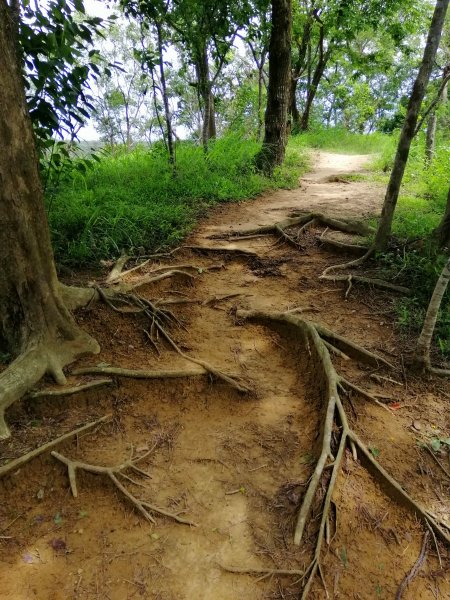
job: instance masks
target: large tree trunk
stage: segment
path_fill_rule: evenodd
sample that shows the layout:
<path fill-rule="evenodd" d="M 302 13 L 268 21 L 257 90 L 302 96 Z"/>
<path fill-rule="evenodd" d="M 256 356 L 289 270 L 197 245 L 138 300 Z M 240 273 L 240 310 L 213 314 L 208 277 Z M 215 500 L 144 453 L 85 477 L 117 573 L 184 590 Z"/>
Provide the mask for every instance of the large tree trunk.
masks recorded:
<path fill-rule="evenodd" d="M 52 374 L 59 383 L 64 382 L 63 367 L 82 354 L 99 351 L 95 341 L 78 328 L 60 296 L 44 205 L 33 132 L 25 101 L 23 82 L 14 41 L 13 22 L 5 0 L 0 0 L 0 247 L 2 251 L 2 264 L 0 272 L 0 350 L 16 360 L 0 374 L 0 440 L 10 435 L 4 420 L 4 410 L 22 395 L 46 373 Z"/>
<path fill-rule="evenodd" d="M 425 48 L 423 59 L 416 79 L 414 84 L 408 105 L 405 121 L 401 132 L 393 167 L 386 193 L 385 199 L 374 245 L 375 250 L 382 251 L 387 248 L 391 234 L 393 217 L 399 194 L 400 189 L 408 158 L 411 144 L 415 133 L 419 112 L 434 64 L 434 62 L 439 45 L 446 14 L 448 8 L 449 0 L 437 0 Z"/>
<path fill-rule="evenodd" d="M 450 188 L 449 188 L 446 207 L 444 215 L 440 224 L 433 233 L 437 241 L 440 248 L 448 247 L 450 244 Z"/>
<path fill-rule="evenodd" d="M 262 148 L 255 160 L 258 169 L 269 174 L 273 171 L 274 167 L 281 164 L 284 158 L 288 132 L 288 111 L 290 99 L 291 83 L 291 47 L 292 25 L 292 9 L 291 0 L 272 0 L 271 32 L 269 48 L 269 78 L 266 110 L 265 115 L 265 134 Z"/>

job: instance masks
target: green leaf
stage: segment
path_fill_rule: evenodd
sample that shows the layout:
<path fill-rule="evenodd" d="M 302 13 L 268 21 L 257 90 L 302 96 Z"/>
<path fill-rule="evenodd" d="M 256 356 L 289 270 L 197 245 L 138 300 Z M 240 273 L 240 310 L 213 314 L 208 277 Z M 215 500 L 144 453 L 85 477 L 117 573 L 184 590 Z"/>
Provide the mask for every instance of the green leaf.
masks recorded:
<path fill-rule="evenodd" d="M 441 446 L 441 440 L 437 439 L 439 438 L 434 438 L 433 440 L 432 438 L 431 445 L 430 443 L 432 449 L 436 452 L 437 452 L 440 450 Z"/>
<path fill-rule="evenodd" d="M 59 512 L 54 517 L 54 519 L 53 520 L 56 525 L 61 525 L 63 523 L 63 519 Z"/>
<path fill-rule="evenodd" d="M 378 448 L 371 446 L 370 445 L 369 450 L 374 457 L 375 458 L 377 458 L 380 454 L 380 450 Z"/>

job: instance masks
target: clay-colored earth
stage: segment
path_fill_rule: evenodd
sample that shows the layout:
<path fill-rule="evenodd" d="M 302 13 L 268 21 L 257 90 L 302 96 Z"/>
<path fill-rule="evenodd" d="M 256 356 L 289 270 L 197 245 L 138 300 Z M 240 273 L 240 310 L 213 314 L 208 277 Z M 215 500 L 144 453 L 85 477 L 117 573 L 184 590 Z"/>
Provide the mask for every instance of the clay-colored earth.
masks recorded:
<path fill-rule="evenodd" d="M 301 582 L 295 577 L 259 577 L 225 572 L 222 566 L 304 570 L 309 565 L 314 539 L 314 526 L 301 547 L 293 546 L 293 526 L 302 494 L 314 467 L 322 417 L 317 390 L 305 371 L 303 350 L 290 332 L 235 320 L 236 308 L 283 310 L 302 306 L 304 314 L 395 362 L 399 370 L 392 374 L 377 370 L 398 383 L 374 381 L 374 370 L 334 357 L 336 368 L 354 382 L 398 408 L 390 412 L 354 395 L 346 406 L 353 426 L 383 466 L 428 510 L 450 525 L 450 481 L 420 443 L 435 437 L 449 437 L 449 385 L 444 381 L 415 379 L 401 368 L 412 346 L 394 329 L 393 296 L 382 291 L 354 286 L 347 300 L 344 286 L 318 280 L 324 267 L 346 259 L 318 248 L 313 230 L 307 233 L 303 251 L 281 244 L 272 236 L 229 242 L 209 237 L 221 233 L 273 223 L 293 210 L 320 211 L 334 216 L 360 218 L 378 213 L 384 189 L 361 181 L 346 182 L 341 175 L 361 172 L 368 157 L 321 153 L 313 156 L 313 171 L 303 178 L 298 189 L 268 194 L 254 201 L 221 206 L 210 213 L 186 245 L 230 246 L 256 252 L 254 257 L 184 251 L 159 264 L 191 264 L 198 267 L 195 282 L 169 280 L 140 289 L 144 297 L 216 301 L 172 305 L 183 326 L 170 332 L 182 350 L 246 381 L 255 387 L 254 395 L 242 395 L 221 381 L 198 378 L 156 381 L 120 379 L 117 386 L 59 399 L 25 400 L 12 407 L 8 415 L 14 438 L 0 445 L 3 463 L 95 417 L 111 413 L 112 419 L 94 432 L 57 447 L 61 454 L 95 464 L 113 465 L 154 446 L 154 451 L 140 466 L 151 475 L 147 480 L 132 474 L 145 488 L 123 480 L 135 494 L 197 523 L 194 528 L 157 515 L 155 525 L 146 521 L 104 476 L 78 474 L 78 498 L 72 498 L 65 468 L 47 453 L 1 481 L 0 530 L 0 598 L 7 600 L 120 600 L 141 598 L 159 600 L 247 600 L 300 598 Z M 322 553 L 323 580 L 316 578 L 309 598 L 391 600 L 418 557 L 424 534 L 424 525 L 389 498 L 358 461 L 347 454 L 334 496 L 337 518 L 336 533 Z M 77 313 L 79 324 L 96 336 L 102 347 L 100 358 L 87 358 L 79 364 L 102 363 L 137 369 L 189 368 L 193 366 L 160 340 L 158 356 L 142 331 L 150 326 L 141 316 L 121 316 L 102 304 Z M 425 562 L 402 597 L 408 600 L 450 598 L 448 547 L 430 542 Z M 137 279 L 155 263 L 129 276 Z M 449 469 L 448 454 L 439 458 Z"/>

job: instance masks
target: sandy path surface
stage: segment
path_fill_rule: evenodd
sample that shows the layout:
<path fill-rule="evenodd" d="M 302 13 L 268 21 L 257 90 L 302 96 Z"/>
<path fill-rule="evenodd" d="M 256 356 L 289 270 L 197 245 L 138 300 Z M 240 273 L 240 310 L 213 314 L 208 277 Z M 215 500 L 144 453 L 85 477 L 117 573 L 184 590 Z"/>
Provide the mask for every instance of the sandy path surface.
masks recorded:
<path fill-rule="evenodd" d="M 221 206 L 210 214 L 188 241 L 189 245 L 243 247 L 255 256 L 187 251 L 166 263 L 196 265 L 196 281 L 167 281 L 141 289 L 146 298 L 193 301 L 172 306 L 183 326 L 170 331 L 182 351 L 207 361 L 251 385 L 255 393 L 243 396 L 223 382 L 203 377 L 158 381 L 120 379 L 116 387 L 60 400 L 24 402 L 13 407 L 8 417 L 14 432 L 13 440 L 0 445 L 1 456 L 10 458 L 95 416 L 112 413 L 112 422 L 95 432 L 58 449 L 68 456 L 97 464 L 119 464 L 135 450 L 155 449 L 142 466 L 151 478 L 138 480 L 145 488 L 126 482 L 136 495 L 198 523 L 193 528 L 156 515 L 155 526 L 145 521 L 105 478 L 80 473 L 78 498 L 71 498 L 65 470 L 49 455 L 36 460 L 2 482 L 0 512 L 0 547 L 1 598 L 16 600 L 120 600 L 141 598 L 159 600 L 250 600 L 299 598 L 301 584 L 296 577 L 259 578 L 224 572 L 222 566 L 305 570 L 310 560 L 320 506 L 314 506 L 314 518 L 301 548 L 293 545 L 292 532 L 300 502 L 317 457 L 321 415 L 320 392 L 308 368 L 308 356 L 296 337 L 286 330 L 236 321 L 235 314 L 238 308 L 286 309 L 301 306 L 306 315 L 394 361 L 404 352 L 392 324 L 391 297 L 385 293 L 356 288 L 346 301 L 342 287 L 317 280 L 324 267 L 343 260 L 316 247 L 314 230 L 307 234 L 304 252 L 277 243 L 273 236 L 230 243 L 209 236 L 271 223 L 286 216 L 292 210 L 324 211 L 335 216 L 360 217 L 378 213 L 384 189 L 362 182 L 344 183 L 340 175 L 361 172 L 369 157 L 315 153 L 312 172 L 303 178 L 298 189 L 268 194 L 251 202 Z M 390 500 L 361 464 L 347 455 L 334 497 L 338 526 L 321 558 L 326 588 L 318 577 L 311 590 L 310 599 L 394 599 L 400 582 L 418 557 L 424 532 L 420 523 Z M 396 384 L 373 382 L 373 370 L 336 357 L 335 366 L 352 381 L 402 406 L 392 414 L 355 396 L 347 406 L 352 425 L 373 450 L 385 468 L 434 513 L 450 524 L 449 486 L 430 457 L 418 448 L 417 440 L 449 429 L 448 415 L 442 409 L 442 396 L 450 391 L 445 381 L 433 386 L 395 373 Z M 77 314 L 81 324 L 101 341 L 101 358 L 84 360 L 84 364 L 109 364 L 138 369 L 160 369 L 193 367 L 160 340 L 157 355 L 143 333 L 150 325 L 140 316 L 123 316 L 102 305 Z M 403 597 L 407 599 L 450 598 L 447 549 L 440 547 L 442 567 L 431 545 L 426 563 Z"/>

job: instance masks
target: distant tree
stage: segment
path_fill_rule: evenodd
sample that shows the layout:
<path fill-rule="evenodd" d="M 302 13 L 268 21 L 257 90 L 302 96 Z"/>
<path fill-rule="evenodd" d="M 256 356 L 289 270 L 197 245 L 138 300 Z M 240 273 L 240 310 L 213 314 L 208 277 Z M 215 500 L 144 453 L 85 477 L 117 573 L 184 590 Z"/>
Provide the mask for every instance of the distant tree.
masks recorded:
<path fill-rule="evenodd" d="M 146 101 L 148 96 L 148 90 L 150 86 L 148 78 L 142 69 L 141 64 L 135 55 L 136 49 L 140 44 L 140 30 L 136 24 L 118 20 L 108 28 L 105 40 L 99 39 L 98 48 L 101 55 L 98 66 L 101 74 L 92 86 L 92 104 L 93 108 L 92 117 L 99 132 L 110 145 L 122 144 L 130 149 L 134 141 L 138 141 L 144 138 L 146 126 L 150 117 L 151 108 Z"/>

